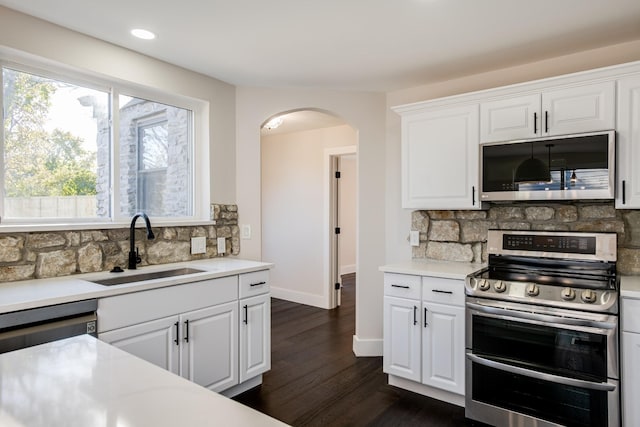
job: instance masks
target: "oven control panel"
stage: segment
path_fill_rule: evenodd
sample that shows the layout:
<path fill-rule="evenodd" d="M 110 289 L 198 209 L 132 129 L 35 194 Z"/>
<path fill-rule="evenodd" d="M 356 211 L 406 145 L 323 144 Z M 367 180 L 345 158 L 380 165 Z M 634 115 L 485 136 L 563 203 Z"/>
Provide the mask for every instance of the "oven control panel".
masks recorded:
<path fill-rule="evenodd" d="M 530 251 L 571 253 L 596 255 L 596 238 L 591 236 L 544 235 L 522 234 L 503 234 L 503 249 L 511 250 Z"/>

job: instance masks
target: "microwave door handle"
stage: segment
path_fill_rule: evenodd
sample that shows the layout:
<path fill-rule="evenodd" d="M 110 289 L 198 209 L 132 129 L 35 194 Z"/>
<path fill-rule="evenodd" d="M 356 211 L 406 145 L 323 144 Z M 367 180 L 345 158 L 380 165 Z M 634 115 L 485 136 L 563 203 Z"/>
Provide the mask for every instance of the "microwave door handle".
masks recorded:
<path fill-rule="evenodd" d="M 616 390 L 616 385 L 609 383 L 600 383 L 559 376 L 551 374 L 535 371 L 483 358 L 471 353 L 466 354 L 468 359 L 475 363 L 492 368 L 503 371 L 532 378 L 564 385 L 594 390 L 610 392 Z"/>

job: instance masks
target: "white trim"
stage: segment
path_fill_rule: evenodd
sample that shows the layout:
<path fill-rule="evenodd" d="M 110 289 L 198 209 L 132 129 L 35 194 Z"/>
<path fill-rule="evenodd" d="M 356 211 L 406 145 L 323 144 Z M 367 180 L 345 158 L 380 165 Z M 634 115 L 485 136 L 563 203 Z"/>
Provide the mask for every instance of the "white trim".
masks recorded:
<path fill-rule="evenodd" d="M 270 286 L 271 297 L 297 303 L 308 305 L 324 309 L 328 309 L 332 308 L 326 304 L 326 300 L 323 296 L 281 288 Z"/>
<path fill-rule="evenodd" d="M 430 397 L 452 404 L 463 407 L 465 406 L 465 396 L 453 393 L 443 390 L 435 388 L 403 378 L 392 375 L 388 375 L 388 384 L 397 387 Z"/>
<path fill-rule="evenodd" d="M 112 221 L 100 222 L 92 222 L 57 224 L 22 224 L 0 225 L 0 233 L 29 232 L 60 231 L 112 229 L 127 228 L 130 226 L 130 221 L 110 222 Z M 169 227 L 192 226 L 206 226 L 215 225 L 215 221 L 206 220 L 206 221 L 195 220 L 175 221 L 152 220 L 152 227 Z M 137 227 L 144 227 L 144 222 L 138 222 Z"/>
<path fill-rule="evenodd" d="M 352 265 L 344 265 L 340 266 L 340 275 L 342 275 L 354 273 L 356 272 L 356 265 L 354 264 L 350 264 Z"/>
<path fill-rule="evenodd" d="M 335 308 L 335 304 L 333 296 L 334 288 L 331 277 L 332 257 L 331 209 L 332 205 L 331 199 L 332 195 L 332 158 L 338 156 L 350 154 L 357 154 L 357 145 L 350 145 L 348 146 L 343 146 L 327 148 L 324 150 L 323 205 L 323 282 L 325 285 L 323 288 L 323 297 L 325 301 L 324 306 L 327 308 Z"/>
<path fill-rule="evenodd" d="M 353 350 L 354 354 L 358 357 L 374 357 L 383 356 L 383 339 L 366 339 L 360 338 L 356 335 L 353 335 Z"/>

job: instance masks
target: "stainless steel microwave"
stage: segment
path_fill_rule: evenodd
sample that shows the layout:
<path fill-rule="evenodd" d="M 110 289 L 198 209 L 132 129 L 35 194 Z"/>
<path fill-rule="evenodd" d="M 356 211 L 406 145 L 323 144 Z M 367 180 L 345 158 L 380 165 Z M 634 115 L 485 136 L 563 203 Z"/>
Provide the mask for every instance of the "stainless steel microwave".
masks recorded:
<path fill-rule="evenodd" d="M 480 144 L 480 201 L 610 199 L 615 198 L 615 130 L 589 133 L 548 137 L 497 143 Z"/>

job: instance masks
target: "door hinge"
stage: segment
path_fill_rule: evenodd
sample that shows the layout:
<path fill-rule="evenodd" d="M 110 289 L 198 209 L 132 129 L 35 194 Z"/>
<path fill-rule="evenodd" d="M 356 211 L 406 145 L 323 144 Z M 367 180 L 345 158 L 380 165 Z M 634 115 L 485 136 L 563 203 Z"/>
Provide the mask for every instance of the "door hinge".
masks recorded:
<path fill-rule="evenodd" d="M 336 227 L 335 230 L 335 234 L 340 234 L 341 230 L 340 227 Z"/>
<path fill-rule="evenodd" d="M 335 290 L 339 290 L 341 287 L 340 283 L 335 283 Z"/>
<path fill-rule="evenodd" d="M 341 173 L 340 171 L 336 171 L 335 174 L 335 178 L 339 178 L 337 179 L 341 178 Z"/>

